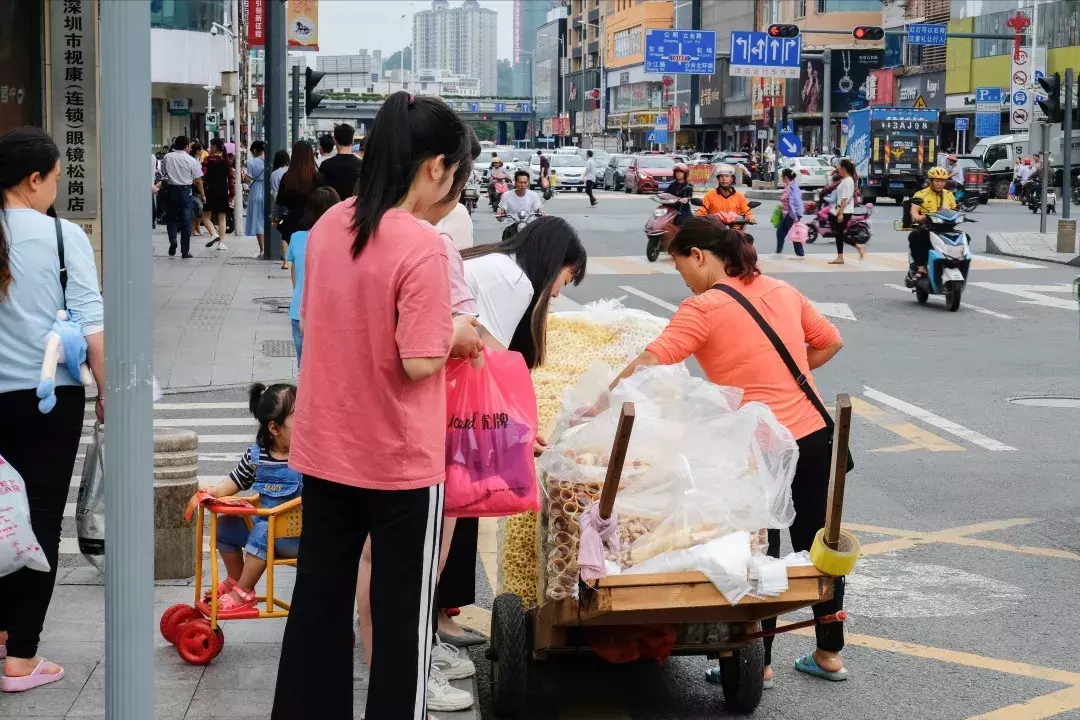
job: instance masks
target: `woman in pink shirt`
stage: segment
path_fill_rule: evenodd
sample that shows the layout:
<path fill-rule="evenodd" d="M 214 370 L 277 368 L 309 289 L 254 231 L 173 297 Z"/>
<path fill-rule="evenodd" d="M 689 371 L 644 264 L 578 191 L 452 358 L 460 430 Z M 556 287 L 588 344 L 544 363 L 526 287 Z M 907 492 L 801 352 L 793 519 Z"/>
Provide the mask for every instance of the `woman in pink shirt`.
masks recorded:
<path fill-rule="evenodd" d="M 442 527 L 445 433 L 444 364 L 449 356 L 477 356 L 482 348 L 473 316 L 451 316 L 449 272 L 444 241 L 421 215 L 448 194 L 460 164 L 471 163 L 469 128 L 440 99 L 399 92 L 387 99 L 373 123 L 356 198 L 335 205 L 311 228 L 301 309 L 306 359 L 301 367 L 290 466 L 304 474 L 304 528 L 298 553 L 296 581 L 282 648 L 272 717 L 281 720 L 303 717 L 344 718 L 353 716 L 352 611 L 357 569 L 365 539 L 372 537 L 372 610 L 375 645 L 380 646 L 371 668 L 366 715 L 373 718 L 424 718 L 427 710 L 434 595 Z"/>

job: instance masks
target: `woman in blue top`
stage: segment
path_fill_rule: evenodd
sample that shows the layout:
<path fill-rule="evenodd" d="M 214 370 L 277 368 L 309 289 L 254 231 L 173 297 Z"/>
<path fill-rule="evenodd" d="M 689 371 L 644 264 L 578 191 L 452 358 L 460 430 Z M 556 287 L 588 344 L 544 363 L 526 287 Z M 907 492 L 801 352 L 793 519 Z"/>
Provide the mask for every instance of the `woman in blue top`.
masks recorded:
<path fill-rule="evenodd" d="M 305 212 L 300 224 L 301 230 L 294 232 L 284 259 L 291 264 L 291 272 L 293 287 L 293 293 L 289 310 L 298 368 L 301 360 L 303 342 L 302 331 L 300 324 L 300 311 L 303 289 L 306 247 L 309 231 L 322 216 L 327 211 L 341 201 L 338 193 L 331 187 L 322 187 L 313 191 L 308 201 Z"/>
<path fill-rule="evenodd" d="M 87 362 L 99 388 L 104 388 L 103 309 L 93 251 L 87 236 L 76 224 L 47 216 L 55 200 L 61 169 L 57 145 L 39 128 L 20 128 L 0 136 L 0 414 L 4 428 L 0 435 L 0 456 L 22 476 L 28 497 L 32 528 L 50 566 L 49 573 L 25 568 L 0 578 L 0 658 L 4 658 L 0 690 L 13 693 L 61 680 L 64 669 L 37 656 L 38 644 L 54 586 L 62 520 L 83 425 L 85 388 L 63 363 L 55 370 L 55 405 L 45 414 L 39 408 L 38 388 L 42 378 L 46 341 L 59 312 L 66 308 L 87 342 Z M 103 395 L 98 395 L 97 416 L 104 417 Z M 66 286 L 62 285 L 61 248 Z"/>
<path fill-rule="evenodd" d="M 265 186 L 264 182 L 266 169 L 264 154 L 265 150 L 265 143 L 259 139 L 250 145 L 251 158 L 247 161 L 246 176 L 251 182 L 246 213 L 246 223 L 245 232 L 247 236 L 256 235 L 259 247 L 259 252 L 257 257 L 261 258 L 265 253 L 264 242 Z"/>
<path fill-rule="evenodd" d="M 784 186 L 780 198 L 780 204 L 782 211 L 781 223 L 776 227 L 776 255 L 782 254 L 785 241 L 792 227 L 798 222 L 805 213 L 805 207 L 802 198 L 802 191 L 797 182 L 797 177 L 793 169 L 785 168 L 780 175 Z M 797 258 L 803 258 L 805 254 L 803 243 L 799 242 L 792 242 Z"/>

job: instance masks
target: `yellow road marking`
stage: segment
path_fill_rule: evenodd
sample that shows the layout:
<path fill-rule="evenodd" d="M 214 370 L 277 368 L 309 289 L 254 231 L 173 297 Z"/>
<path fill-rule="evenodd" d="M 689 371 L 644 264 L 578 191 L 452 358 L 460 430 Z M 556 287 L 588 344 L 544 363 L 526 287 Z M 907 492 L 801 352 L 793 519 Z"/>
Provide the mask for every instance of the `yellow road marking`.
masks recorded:
<path fill-rule="evenodd" d="M 894 452 L 923 449 L 934 452 L 949 451 L 966 451 L 965 447 L 953 443 L 924 429 L 906 421 L 891 413 L 858 397 L 851 397 L 852 409 L 855 414 L 899 436 L 908 442 L 906 444 L 877 449 L 878 452 Z"/>
<path fill-rule="evenodd" d="M 1032 546 L 1016 545 L 987 540 L 964 537 L 956 537 L 945 540 L 947 543 L 984 549 L 997 550 L 1058 559 L 1080 560 L 1080 554 L 1061 549 Z"/>
<path fill-rule="evenodd" d="M 991 712 L 970 718 L 968 720 L 1039 720 L 1052 717 L 1061 713 L 1080 708 L 1080 686 L 1074 686 L 1034 698 L 1026 702 L 1014 704 Z"/>
<path fill-rule="evenodd" d="M 865 532 L 892 536 L 897 539 L 871 543 L 861 548 L 861 554 L 867 556 L 908 549 L 922 544 L 941 543 L 1059 559 L 1080 560 L 1080 554 L 1063 549 L 1023 545 L 1017 545 L 968 536 L 1032 524 L 1037 520 L 1026 518 L 1015 518 L 1005 520 L 991 521 L 937 531 L 924 532 L 881 527 L 855 523 L 844 523 L 844 527 L 855 532 Z"/>
<path fill-rule="evenodd" d="M 876 542 L 861 546 L 860 551 L 860 556 L 869 556 L 909 549 L 923 543 L 915 539 L 905 538 L 898 538 L 900 539 Z"/>

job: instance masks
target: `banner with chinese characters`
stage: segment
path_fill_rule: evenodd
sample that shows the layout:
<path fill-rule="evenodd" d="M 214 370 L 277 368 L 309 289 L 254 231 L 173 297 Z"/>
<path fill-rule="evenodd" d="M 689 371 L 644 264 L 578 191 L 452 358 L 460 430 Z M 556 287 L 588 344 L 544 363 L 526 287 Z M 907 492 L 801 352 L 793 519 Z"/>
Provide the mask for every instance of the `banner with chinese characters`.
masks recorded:
<path fill-rule="evenodd" d="M 98 0 L 64 0 L 49 3 L 51 35 L 50 63 L 50 112 L 52 135 L 59 149 L 61 174 L 54 206 L 58 215 L 65 218 L 98 218 L 98 187 L 100 179 L 97 105 L 96 20 L 98 13 Z"/>
<path fill-rule="evenodd" d="M 265 0 L 247 0 L 248 4 L 247 22 L 248 40 L 249 47 L 265 46 L 266 34 L 266 5 Z"/>
<path fill-rule="evenodd" d="M 287 35 L 288 47 L 294 50 L 319 51 L 318 36 L 318 0 L 288 0 L 287 9 Z"/>

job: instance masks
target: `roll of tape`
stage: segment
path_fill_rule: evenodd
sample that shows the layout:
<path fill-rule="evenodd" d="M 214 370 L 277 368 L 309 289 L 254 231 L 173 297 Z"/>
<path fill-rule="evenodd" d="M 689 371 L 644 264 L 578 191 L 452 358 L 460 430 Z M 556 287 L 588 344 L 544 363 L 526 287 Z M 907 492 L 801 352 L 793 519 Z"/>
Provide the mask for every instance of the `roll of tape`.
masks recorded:
<path fill-rule="evenodd" d="M 839 550 L 830 549 L 824 542 L 824 528 L 816 533 L 810 552 L 810 558 L 814 566 L 821 571 L 829 575 L 838 577 L 847 575 L 853 570 L 860 551 L 860 543 L 854 535 L 845 530 L 840 530 L 839 545 Z"/>

